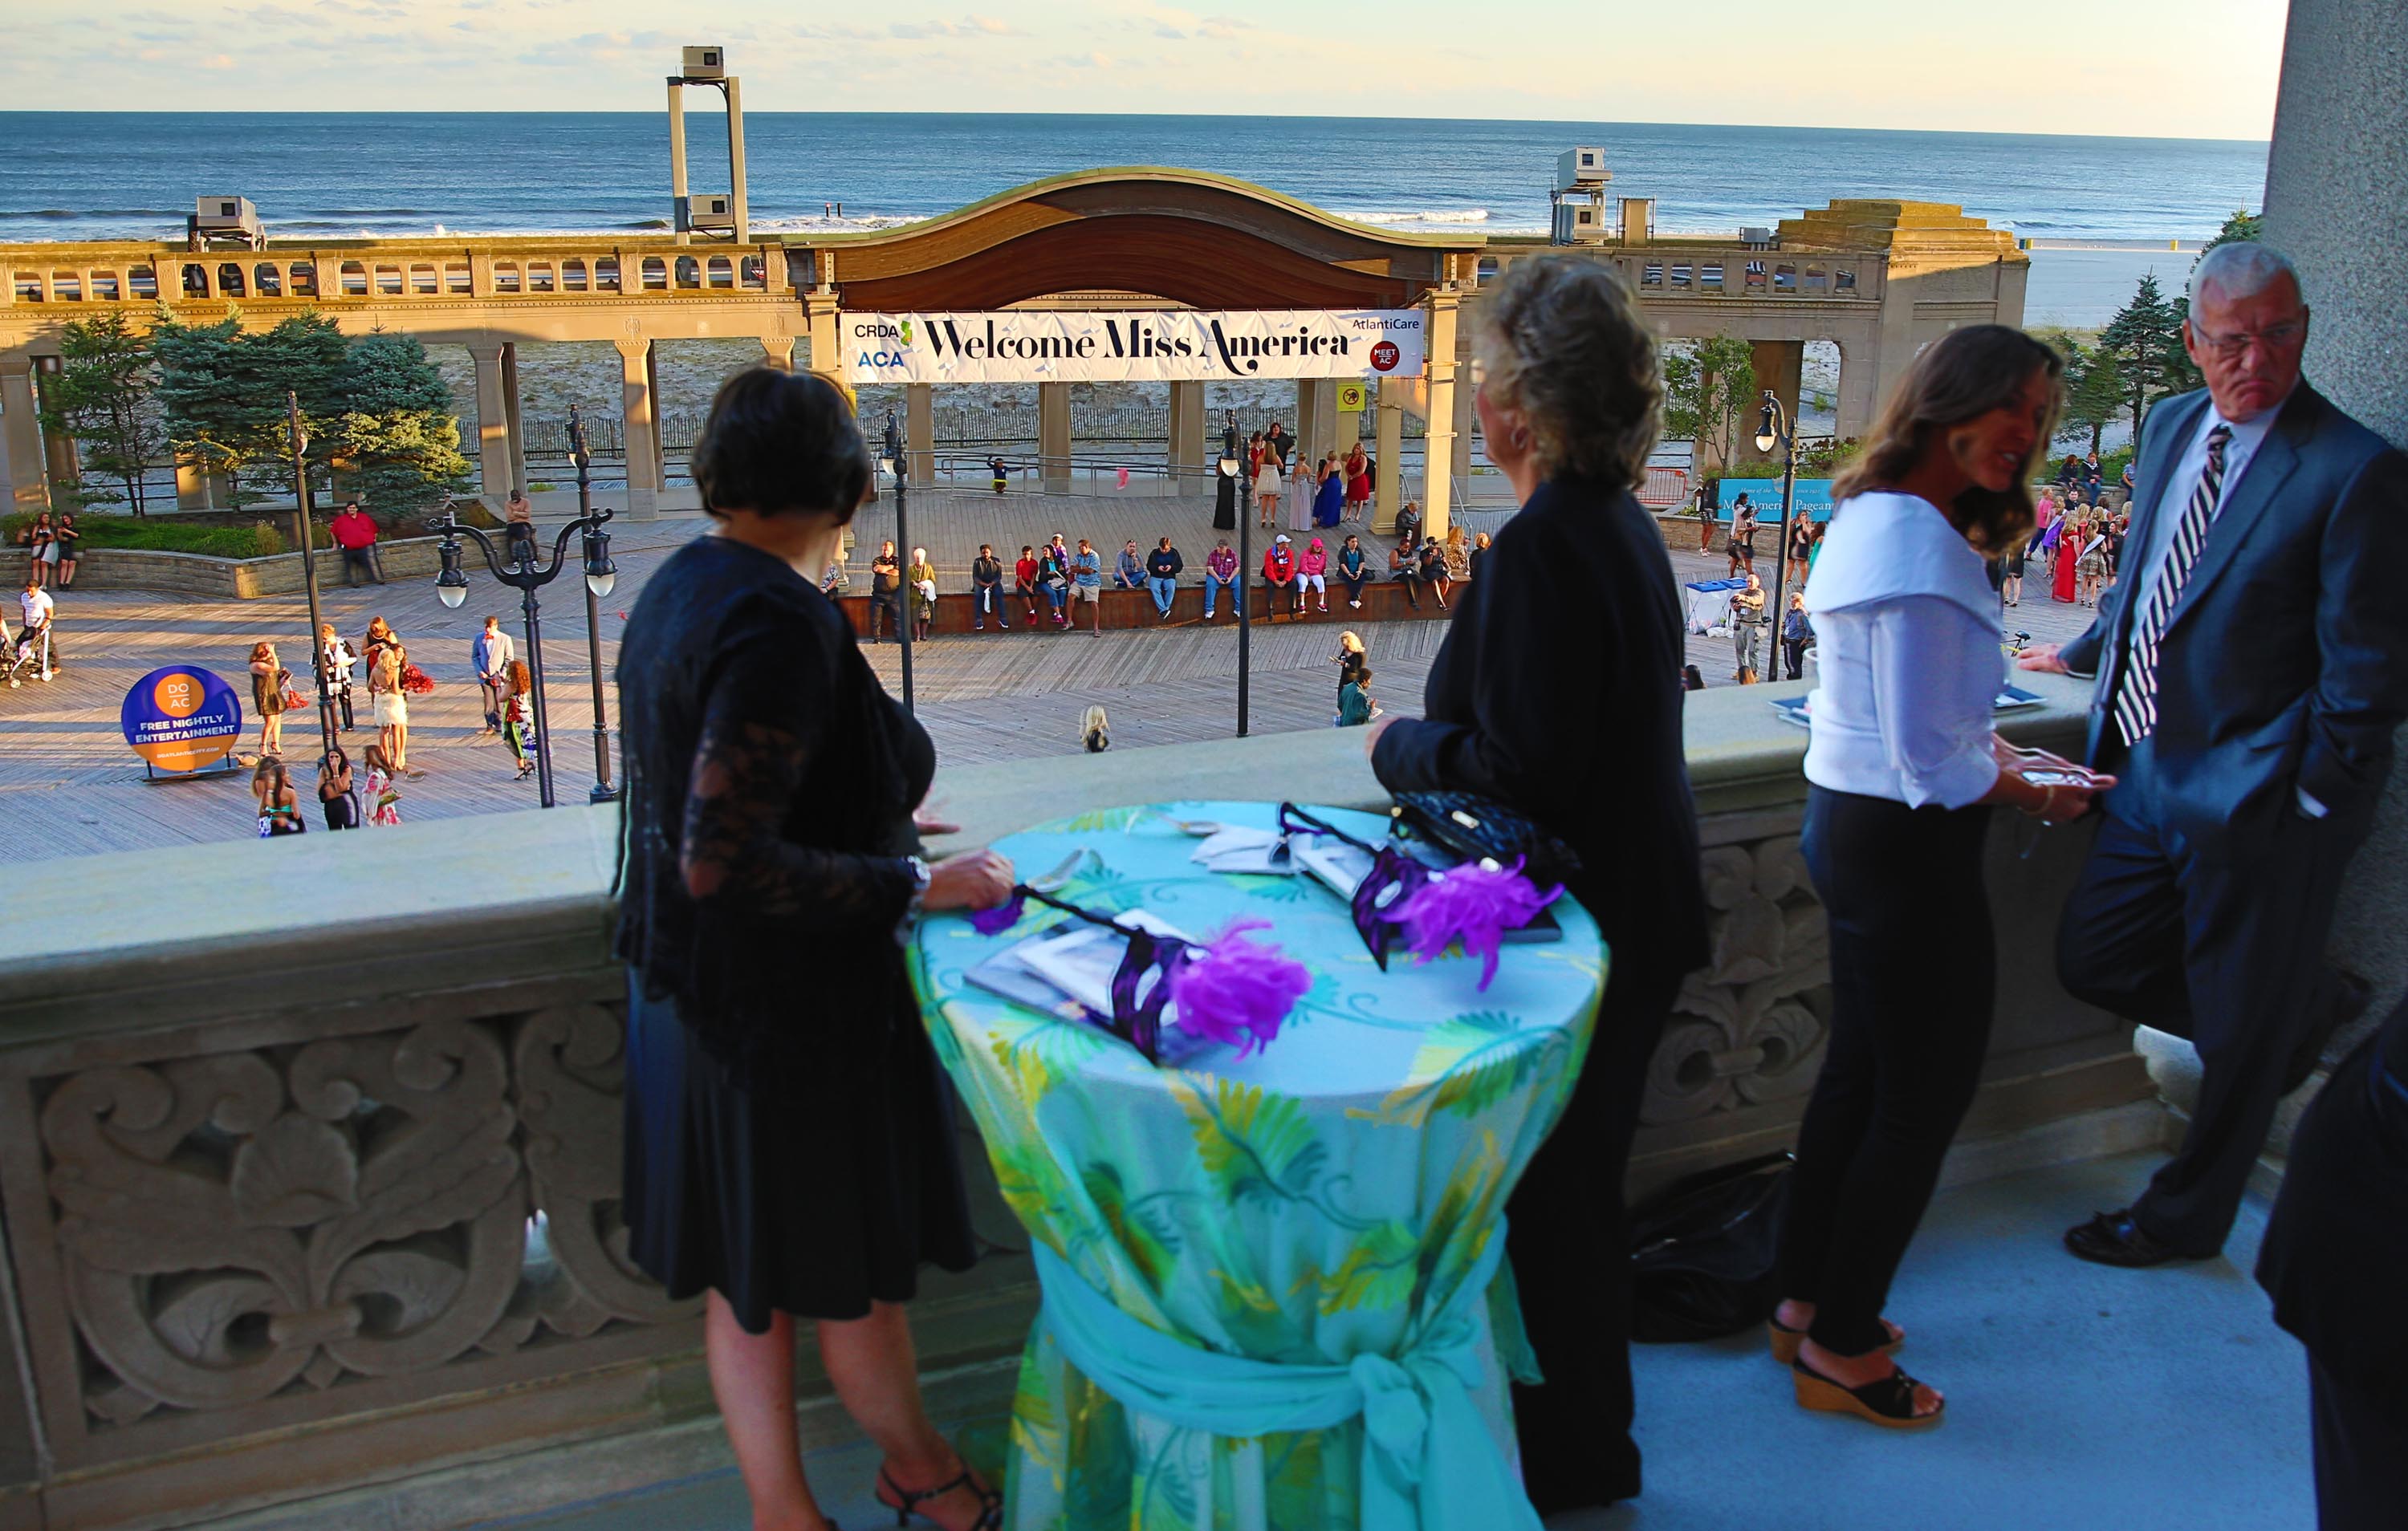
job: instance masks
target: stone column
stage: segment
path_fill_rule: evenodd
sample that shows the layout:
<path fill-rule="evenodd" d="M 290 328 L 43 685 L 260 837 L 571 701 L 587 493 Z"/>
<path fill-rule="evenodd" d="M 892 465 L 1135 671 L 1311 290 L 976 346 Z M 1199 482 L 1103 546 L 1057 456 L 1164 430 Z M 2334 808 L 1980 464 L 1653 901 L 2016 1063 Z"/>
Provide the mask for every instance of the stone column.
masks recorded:
<path fill-rule="evenodd" d="M 1854 438 L 1861 440 L 1870 429 L 1877 403 L 1871 357 L 1875 344 L 1870 336 L 1860 339 L 1842 339 L 1836 342 L 1841 359 L 1835 432 L 1841 439 Z"/>
<path fill-rule="evenodd" d="M 671 164 L 671 194 L 677 227 L 672 236 L 675 245 L 690 244 L 691 235 L 683 226 L 686 222 L 684 214 L 690 199 L 681 81 L 670 78 L 666 82 L 669 146 Z"/>
<path fill-rule="evenodd" d="M 2408 391 L 2400 386 L 2399 363 L 2408 352 L 2408 315 L 2398 292 L 2403 207 L 2408 207 L 2408 97 L 2400 91 L 2399 62 L 2408 55 L 2408 11 L 2395 0 L 2291 0 L 2266 192 L 2264 240 L 2295 261 L 2314 316 L 2304 365 L 2307 379 L 2337 405 L 2399 447 L 2408 450 Z M 2376 986 L 2366 1020 L 2327 1052 L 2334 1059 L 2394 1005 L 2408 976 L 2408 926 L 2402 926 L 2401 866 L 2408 864 L 2408 774 L 2395 767 L 2370 838 L 2353 862 L 2343 894 L 2331 948 Z"/>
<path fill-rule="evenodd" d="M 502 512 L 509 489 L 517 481 L 510 448 L 502 358 L 505 348 L 501 343 L 471 343 L 468 347 L 474 366 L 478 455 L 480 465 L 480 498 L 496 516 Z"/>
<path fill-rule="evenodd" d="M 841 314 L 833 290 L 824 287 L 803 293 L 808 342 L 807 365 L 811 371 L 825 377 L 849 393 L 849 370 L 840 337 Z M 825 280 L 834 258 L 824 250 L 817 253 L 822 281 Z"/>
<path fill-rule="evenodd" d="M 1316 379 L 1298 379 L 1296 383 L 1296 419 L 1294 424 L 1294 437 L 1297 455 L 1307 461 L 1315 463 L 1326 449 L 1322 437 L 1325 430 L 1323 402 Z M 1252 432 L 1250 427 L 1240 430 L 1241 442 Z"/>
<path fill-rule="evenodd" d="M 796 337 L 790 336 L 767 336 L 758 337 L 764 351 L 767 365 L 778 370 L 789 372 L 793 371 Z"/>
<path fill-rule="evenodd" d="M 45 457 L 33 385 L 34 358 L 21 354 L 0 356 L 0 442 L 5 442 L 10 509 L 19 512 L 37 512 L 50 508 L 45 475 Z"/>
<path fill-rule="evenodd" d="M 1425 492 L 1423 496 L 1424 536 L 1443 538 L 1448 529 L 1452 488 L 1447 465 L 1455 461 L 1457 445 L 1457 323 L 1459 294 L 1452 290 L 1430 291 L 1426 299 L 1429 409 L 1426 449 Z"/>
<path fill-rule="evenodd" d="M 1046 382 L 1039 384 L 1039 450 L 1043 490 L 1047 493 L 1068 493 L 1071 482 L 1071 445 L 1072 437 L 1069 384 L 1060 382 Z"/>
<path fill-rule="evenodd" d="M 1382 532 L 1393 531 L 1395 516 L 1401 500 L 1404 404 L 1407 380 L 1383 377 L 1377 386 L 1375 499 L 1372 516 L 1372 530 Z"/>
<path fill-rule="evenodd" d="M 1443 459 L 1454 482 L 1469 491 L 1472 471 L 1472 445 L 1479 433 L 1473 389 L 1467 384 L 1454 390 L 1451 411 L 1452 436 L 1449 451 Z M 1471 356 L 1468 326 L 1455 323 L 1455 340 L 1449 350 L 1456 362 L 1456 377 L 1468 379 Z M 1432 535 L 1443 536 L 1443 526 Z"/>
<path fill-rule="evenodd" d="M 50 483 L 75 487 L 80 484 L 80 462 L 76 438 L 62 432 L 44 430 L 42 434 L 44 449 L 43 473 Z M 34 358 L 38 392 L 45 393 L 63 377 L 64 358 L 56 355 L 43 355 Z M 91 292 L 89 272 L 82 274 L 83 293 Z"/>
<path fill-rule="evenodd" d="M 177 454 L 174 463 L 177 504 L 179 509 L 208 509 L 213 508 L 213 488 L 217 480 L 203 472 L 197 463 L 188 455 Z"/>
<path fill-rule="evenodd" d="M 1802 385 L 1803 341 L 1758 340 L 1751 342 L 1756 395 L 1769 390 L 1781 401 L 1794 430 Z M 1751 459 L 1762 459 L 1769 455 L 1755 450 L 1755 434 L 1760 401 L 1744 411 L 1740 434 L 1740 455 Z"/>
<path fill-rule="evenodd" d="M 657 519 L 661 477 L 652 364 L 652 341 L 638 336 L 613 341 L 623 358 L 623 437 L 626 451 L 627 508 L 631 520 Z"/>
<path fill-rule="evenodd" d="M 1181 493 L 1201 493 L 1206 486 L 1202 472 L 1206 465 L 1206 384 L 1200 380 L 1171 382 L 1168 462 L 1174 470 L 1189 470 L 1173 476 Z"/>
<path fill-rule="evenodd" d="M 905 419 L 906 453 L 910 483 L 928 487 L 934 483 L 936 462 L 933 408 L 933 385 L 922 383 L 907 384 Z"/>
<path fill-rule="evenodd" d="M 523 487 L 526 480 L 526 456 L 523 436 L 523 401 L 517 375 L 515 344 L 507 342 L 501 346 L 500 367 L 502 387 L 501 393 L 509 455 L 508 459 L 511 485 Z"/>

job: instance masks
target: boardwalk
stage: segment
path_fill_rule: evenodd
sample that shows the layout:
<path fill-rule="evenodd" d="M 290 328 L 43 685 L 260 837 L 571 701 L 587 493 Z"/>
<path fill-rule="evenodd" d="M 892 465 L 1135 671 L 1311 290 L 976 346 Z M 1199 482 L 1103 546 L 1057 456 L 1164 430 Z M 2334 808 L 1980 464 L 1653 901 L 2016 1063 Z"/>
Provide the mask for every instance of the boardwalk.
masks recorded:
<path fill-rule="evenodd" d="M 66 593 L 60 600 L 60 639 L 68 664 L 53 682 L 0 694 L 0 860 L 23 861 L 173 843 L 245 837 L 253 831 L 247 776 L 149 783 L 118 731 L 119 708 L 128 686 L 151 668 L 197 661 L 239 683 L 251 643 L 267 637 L 298 673 L 308 651 L 303 601 L 220 602 L 137 593 Z M 1076 752 L 1079 717 L 1091 703 L 1107 708 L 1116 748 L 1226 737 L 1235 727 L 1238 633 L 1226 619 L 1221 626 L 1104 634 L 945 635 L 915 649 L 915 698 L 944 763 L 991 762 Z M 467 649 L 487 612 L 518 636 L 515 595 L 476 569 L 469 601 L 456 613 L 438 604 L 431 579 L 323 595 L 327 619 L 356 638 L 372 614 L 386 615 L 439 689 L 412 704 L 410 764 L 426 775 L 404 784 L 407 819 L 459 819 L 536 806 L 534 783 L 514 781 L 507 750 L 479 735 L 482 715 Z M 912 508 L 914 534 L 947 574 L 962 579 L 978 542 L 1035 542 L 1057 529 L 1108 548 L 1169 532 L 1194 560 L 1212 537 L 1205 501 L 996 498 L 936 492 Z M 1251 731 L 1266 733 L 1328 726 L 1334 709 L 1336 631 L 1346 625 L 1341 607 L 1327 617 L 1253 628 Z M 545 652 L 557 796 L 580 802 L 594 780 L 593 718 L 583 594 L 572 571 L 546 590 Z M 600 615 L 604 671 L 613 664 L 624 615 L 664 557 L 707 523 L 691 517 L 622 527 L 614 548 L 620 579 Z M 1372 656 L 1376 694 L 1391 710 L 1412 712 L 1447 625 L 1440 622 L 1360 624 Z M 2086 615 L 2037 595 L 2013 615 L 2042 639 L 2071 637 Z M 1689 655 L 1714 685 L 1727 682 L 1732 665 L 1727 640 L 1694 637 Z M 866 511 L 853 565 L 861 581 L 891 507 Z M 288 759 L 314 760 L 310 714 L 288 715 Z M 899 651 L 890 643 L 866 651 L 890 690 L 900 691 Z M 1721 560 L 1675 553 L 1682 579 L 1713 577 Z M 354 758 L 372 732 L 348 736 Z"/>

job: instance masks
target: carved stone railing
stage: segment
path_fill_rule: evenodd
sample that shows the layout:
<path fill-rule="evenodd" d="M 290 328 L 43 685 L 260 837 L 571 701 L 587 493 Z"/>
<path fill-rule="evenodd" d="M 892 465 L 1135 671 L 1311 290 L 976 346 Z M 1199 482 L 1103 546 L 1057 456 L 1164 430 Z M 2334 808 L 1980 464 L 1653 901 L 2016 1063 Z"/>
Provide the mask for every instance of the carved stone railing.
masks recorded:
<path fill-rule="evenodd" d="M 583 1495 L 638 1485 L 713 1452 L 693 1304 L 672 1302 L 626 1263 L 618 1209 L 623 976 L 607 952 L 611 810 L 573 808 L 294 841 L 248 841 L 59 862 L 47 868 L 44 922 L 0 926 L 0 1529 L 155 1526 L 377 1483 L 383 1495 L 538 1448 L 590 1452 L 568 1481 Z M 1798 853 L 1802 737 L 1770 718 L 1759 691 L 1693 695 L 1689 754 L 1703 817 L 1714 957 L 1685 987 L 1649 1080 L 1637 1176 L 1646 1180 L 1787 1138 L 1818 1063 L 1828 1007 L 1821 920 Z M 2148 1095 L 2123 1026 L 2056 992 L 2040 940 L 2080 852 L 2073 831 L 2057 831 L 2030 853 L 2001 825 L 1992 870 L 2002 952 L 2043 954 L 2002 965 L 2002 1005 L 1974 1134 L 2043 1133 Z M 949 771 L 938 788 L 969 842 L 1080 810 L 1165 796 L 1260 797 L 1269 781 L 1340 806 L 1381 802 L 1354 735 L 1329 731 Z M 1005 1252 L 965 1277 L 931 1277 L 914 1311 L 924 1362 L 954 1397 L 1007 1378 L 1034 1301 L 1026 1259 Z M 465 1521 L 542 1508 L 561 1477 L 494 1469 Z M 1019 1243 L 1008 1214 L 982 1184 L 976 1219 L 996 1247 Z M 2017 727 L 2024 737 L 2064 744 L 2072 714 L 2057 708 Z M 423 1505 L 399 1521 L 447 1524 Z"/>

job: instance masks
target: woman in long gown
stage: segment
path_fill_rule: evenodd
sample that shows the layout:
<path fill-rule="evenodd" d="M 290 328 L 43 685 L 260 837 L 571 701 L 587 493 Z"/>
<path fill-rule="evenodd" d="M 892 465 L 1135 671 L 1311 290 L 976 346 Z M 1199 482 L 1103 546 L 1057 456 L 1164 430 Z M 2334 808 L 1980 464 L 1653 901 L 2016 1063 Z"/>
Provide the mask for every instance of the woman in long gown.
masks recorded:
<path fill-rule="evenodd" d="M 1334 460 L 1325 459 L 1322 469 L 1322 478 L 1314 506 L 1313 524 L 1320 527 L 1335 527 L 1341 519 L 1346 483 L 1342 467 Z"/>
<path fill-rule="evenodd" d="M 1318 489 L 1319 478 L 1312 461 L 1299 450 L 1296 455 L 1293 472 L 1290 476 L 1290 487 L 1283 529 L 1292 532 L 1302 532 L 1312 529 L 1314 504 Z"/>
<path fill-rule="evenodd" d="M 2081 545 L 2086 535 L 2086 519 L 2080 509 L 2078 501 L 2070 500 L 2057 522 L 2054 565 L 2052 571 L 2052 596 L 2057 602 L 2071 604 L 2076 600 L 2076 571 Z"/>

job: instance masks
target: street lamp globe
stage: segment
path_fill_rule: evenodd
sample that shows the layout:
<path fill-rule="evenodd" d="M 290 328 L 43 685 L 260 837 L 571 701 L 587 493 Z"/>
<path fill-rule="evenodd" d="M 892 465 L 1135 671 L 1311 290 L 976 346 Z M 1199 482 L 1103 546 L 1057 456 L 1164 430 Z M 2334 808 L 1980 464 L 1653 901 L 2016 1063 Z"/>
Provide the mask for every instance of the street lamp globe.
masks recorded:
<path fill-rule="evenodd" d="M 437 583 L 437 596 L 447 608 L 455 609 L 463 605 L 468 591 L 468 580 L 461 566 L 461 550 L 457 536 L 448 530 L 438 548 L 441 567 Z"/>
<path fill-rule="evenodd" d="M 584 577 L 587 588 L 597 598 L 609 596 L 615 585 L 615 565 L 609 556 L 608 533 L 590 532 L 585 539 Z"/>
<path fill-rule="evenodd" d="M 1762 408 L 1757 431 L 1755 436 L 1756 448 L 1763 453 L 1772 451 L 1778 438 L 1774 422 L 1775 409 L 1773 404 L 1768 401 Z"/>

